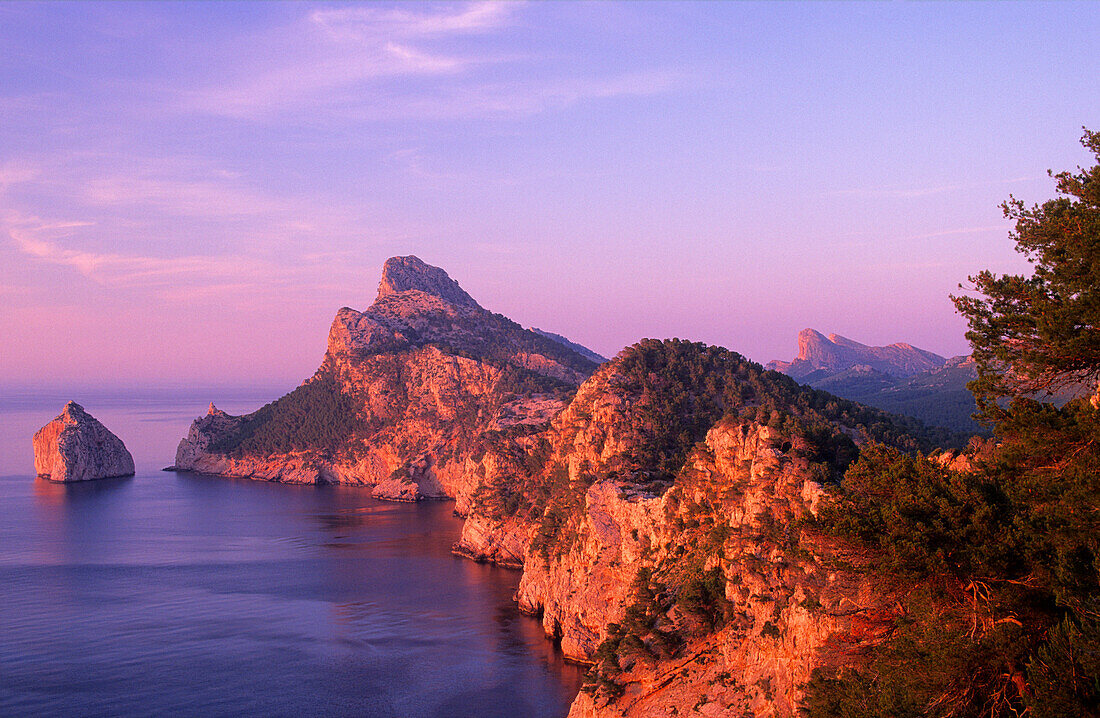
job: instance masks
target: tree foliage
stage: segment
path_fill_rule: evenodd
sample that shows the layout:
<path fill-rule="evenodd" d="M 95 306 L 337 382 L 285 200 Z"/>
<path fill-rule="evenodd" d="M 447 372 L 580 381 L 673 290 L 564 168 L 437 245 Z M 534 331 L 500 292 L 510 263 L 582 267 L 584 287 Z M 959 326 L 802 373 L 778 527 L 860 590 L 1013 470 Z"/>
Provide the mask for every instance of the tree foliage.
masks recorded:
<path fill-rule="evenodd" d="M 1083 396 L 1060 407 L 1035 400 L 1037 394 L 1100 378 L 1100 165 L 1085 171 L 1054 175 L 1060 197 L 1029 209 L 1013 197 L 1003 207 L 1018 222 L 1012 239 L 1035 266 L 1034 276 L 996 276 L 986 271 L 972 278 L 982 297 L 955 297 L 956 305 L 971 323 L 968 336 L 979 364 L 979 379 L 971 385 L 986 419 L 993 424 L 995 445 L 961 475 L 925 459 L 880 447 L 868 448 L 846 473 L 836 502 L 824 514 L 823 528 L 866 547 L 874 555 L 873 568 L 884 585 L 901 593 L 905 610 L 890 638 L 871 653 L 865 664 L 831 673 L 820 671 L 808 685 L 803 710 L 811 718 L 873 716 L 1100 716 L 1100 408 Z M 1100 158 L 1100 135 L 1086 131 L 1083 143 Z"/>
<path fill-rule="evenodd" d="M 999 485 L 979 474 L 958 474 L 921 455 L 905 453 L 881 444 L 875 444 L 864 448 L 859 459 L 846 472 L 842 484 L 844 499 L 824 508 L 822 517 L 836 533 L 855 539 L 876 550 L 878 570 L 897 577 L 918 580 L 947 575 L 961 579 L 1003 569 L 1004 549 L 1011 545 L 1008 533 L 1011 527 L 1008 503 Z"/>
<path fill-rule="evenodd" d="M 1056 392 L 1083 382 L 1093 386 L 1100 377 L 1100 163 L 1090 169 L 1053 174 L 1059 196 L 1030 208 L 1013 196 L 1002 205 L 1005 216 L 1017 222 L 1011 237 L 1034 268 L 1032 276 L 996 275 L 986 270 L 969 279 L 980 296 L 952 296 L 957 308 L 967 318 L 970 328 L 968 335 L 980 373 L 974 389 L 983 412 L 996 415 L 998 398 L 1038 392 Z M 1081 143 L 1100 160 L 1100 133 L 1085 131 Z"/>

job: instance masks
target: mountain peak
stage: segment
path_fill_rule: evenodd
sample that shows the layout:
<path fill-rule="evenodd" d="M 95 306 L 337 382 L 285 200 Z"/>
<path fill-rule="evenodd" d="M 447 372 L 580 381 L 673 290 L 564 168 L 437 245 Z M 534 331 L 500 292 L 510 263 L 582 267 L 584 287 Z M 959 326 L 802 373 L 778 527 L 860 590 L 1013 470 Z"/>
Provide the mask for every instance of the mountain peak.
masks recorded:
<path fill-rule="evenodd" d="M 458 285 L 443 269 L 427 264 L 414 255 L 390 257 L 384 264 L 378 291 L 377 299 L 407 291 L 420 291 L 437 297 L 458 306 L 480 308 L 477 302 Z"/>
<path fill-rule="evenodd" d="M 896 378 L 908 377 L 920 372 L 939 368 L 945 364 L 945 358 L 902 342 L 880 347 L 869 346 L 834 333 L 826 336 L 815 330 L 807 328 L 798 333 L 798 356 L 790 362 L 776 361 L 768 363 L 767 368 L 783 372 L 796 379 L 801 379 L 818 370 L 824 370 L 835 374 L 857 366 L 866 366 L 874 370 Z"/>
<path fill-rule="evenodd" d="M 79 422 L 88 416 L 83 407 L 74 401 L 69 400 L 63 408 L 62 412 L 58 419 L 68 420 L 71 422 Z"/>

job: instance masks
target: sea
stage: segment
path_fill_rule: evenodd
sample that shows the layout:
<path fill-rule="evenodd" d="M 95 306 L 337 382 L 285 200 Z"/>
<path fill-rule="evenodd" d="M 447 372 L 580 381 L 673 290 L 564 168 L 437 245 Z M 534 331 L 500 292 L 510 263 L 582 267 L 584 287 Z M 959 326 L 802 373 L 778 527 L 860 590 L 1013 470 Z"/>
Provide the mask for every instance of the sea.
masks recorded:
<path fill-rule="evenodd" d="M 75 393 L 10 390 L 0 394 L 0 716 L 347 716 L 419 718 L 563 717 L 580 686 L 584 669 L 566 662 L 534 618 L 520 613 L 512 599 L 520 573 L 455 557 L 450 551 L 462 528 L 450 502 L 390 503 L 371 499 L 369 488 L 296 486 L 168 472 L 178 441 L 211 400 L 230 413 L 247 413 L 278 395 L 268 391 L 220 388 L 216 390 L 140 390 Z M 31 436 L 73 398 L 123 440 L 137 463 L 135 477 L 68 484 L 51 483 L 34 477 Z"/>

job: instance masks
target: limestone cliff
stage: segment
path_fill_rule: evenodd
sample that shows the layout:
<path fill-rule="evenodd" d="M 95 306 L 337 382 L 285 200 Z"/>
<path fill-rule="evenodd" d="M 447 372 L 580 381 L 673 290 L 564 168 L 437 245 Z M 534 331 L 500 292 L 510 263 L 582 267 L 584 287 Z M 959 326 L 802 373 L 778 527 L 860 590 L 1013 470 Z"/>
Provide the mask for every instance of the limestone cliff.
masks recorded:
<path fill-rule="evenodd" d="M 881 639 L 892 618 L 892 602 L 863 575 L 840 569 L 861 559 L 813 533 L 810 524 L 823 490 L 812 476 L 804 445 L 760 424 L 723 422 L 709 431 L 704 445 L 695 450 L 674 486 L 661 496 L 640 494 L 628 486 L 598 483 L 589 489 L 579 547 L 550 562 L 533 561 L 521 584 L 518 598 L 525 609 L 542 612 L 545 629 L 562 637 L 562 647 L 598 659 L 598 680 L 578 696 L 569 716 L 653 716 L 698 714 L 707 715 L 795 716 L 803 685 L 817 666 L 844 661 Z M 676 596 L 662 595 L 649 587 L 677 587 Z M 717 595 L 708 596 L 696 587 L 710 581 Z M 639 587 L 638 576 L 648 576 L 649 586 Z"/>
<path fill-rule="evenodd" d="M 56 418 L 41 428 L 33 437 L 35 473 L 40 477 L 59 482 L 69 482 L 128 476 L 134 475 L 135 468 L 132 456 L 121 440 L 75 402 L 70 401 Z"/>
<path fill-rule="evenodd" d="M 856 442 L 870 436 L 892 442 L 899 437 L 880 433 L 890 418 L 766 372 L 732 352 L 696 344 L 645 340 L 600 368 L 543 434 L 524 437 L 521 445 L 493 447 L 494 465 L 477 490 L 456 552 L 524 568 L 516 599 L 524 610 L 540 615 L 545 630 L 571 659 L 595 663 L 594 680 L 573 704 L 572 716 L 644 716 L 701 715 L 795 716 L 802 685 L 816 666 L 847 659 L 881 637 L 892 618 L 892 601 L 850 568 L 865 560 L 813 531 L 813 518 L 825 491 L 821 484 L 855 456 Z"/>
<path fill-rule="evenodd" d="M 480 308 L 477 302 L 459 286 L 458 282 L 450 278 L 444 270 L 428 265 L 415 256 L 392 257 L 384 264 L 383 271 L 378 290 L 378 297 L 400 294 L 407 291 L 421 291 L 443 299 L 453 305 L 474 308 Z"/>
<path fill-rule="evenodd" d="M 291 393 L 249 415 L 235 418 L 215 409 L 195 421 L 177 451 L 174 469 L 283 482 L 373 485 L 375 496 L 397 500 L 456 497 L 459 511 L 464 511 L 470 490 L 480 481 L 487 434 L 520 436 L 541 429 L 597 364 L 573 350 L 480 307 L 447 273 L 414 257 L 393 257 L 385 263 L 376 300 L 367 310 L 339 309 L 330 329 L 325 357 L 316 374 Z"/>

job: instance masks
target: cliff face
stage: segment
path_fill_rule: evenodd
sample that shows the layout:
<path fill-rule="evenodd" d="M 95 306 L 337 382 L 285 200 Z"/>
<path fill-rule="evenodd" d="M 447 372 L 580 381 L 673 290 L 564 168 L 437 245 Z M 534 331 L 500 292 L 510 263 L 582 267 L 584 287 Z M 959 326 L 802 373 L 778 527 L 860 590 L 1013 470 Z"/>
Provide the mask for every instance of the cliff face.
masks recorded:
<path fill-rule="evenodd" d="M 702 715 L 795 716 L 803 685 L 815 667 L 847 660 L 880 639 L 893 617 L 890 600 L 851 568 L 864 559 L 812 531 L 813 519 L 825 492 L 818 480 L 828 475 L 823 448 L 803 436 L 823 437 L 823 418 L 808 408 L 800 415 L 796 405 L 813 403 L 813 392 L 785 398 L 797 422 L 781 419 L 768 404 L 786 388 L 730 353 L 706 351 L 706 361 L 666 341 L 665 354 L 651 343 L 622 354 L 589 379 L 544 435 L 526 438 L 527 467 L 513 460 L 510 486 L 502 485 L 509 472 L 486 472 L 456 552 L 524 567 L 516 599 L 524 610 L 540 615 L 546 635 L 558 639 L 566 656 L 595 664 L 595 681 L 578 696 L 570 716 L 685 716 L 693 705 Z M 683 459 L 663 438 L 686 431 Z M 836 424 L 831 442 L 843 444 L 852 428 Z M 690 397 L 665 413 L 659 408 L 681 394 Z M 707 419 L 697 444 L 692 434 Z M 679 466 L 672 476 L 660 466 Z"/>
<path fill-rule="evenodd" d="M 658 494 L 618 480 L 599 480 L 585 490 L 583 508 L 565 544 L 546 554 L 531 544 L 539 528 L 511 518 L 497 524 L 476 512 L 467 519 L 459 548 L 481 547 L 474 554 L 524 566 L 517 599 L 523 610 L 540 615 L 547 636 L 558 640 L 565 655 L 583 662 L 602 661 L 598 667 L 610 683 L 583 690 L 572 707 L 570 717 L 685 715 L 684 707 L 697 706 L 702 715 L 796 716 L 802 686 L 815 667 L 847 661 L 881 638 L 893 618 L 892 603 L 863 576 L 840 568 L 863 560 L 805 528 L 823 497 L 802 443 L 760 424 L 723 421 L 710 430 L 671 487 Z M 653 583 L 685 592 L 699 576 L 712 572 L 725 603 L 717 627 L 667 595 L 645 608 L 653 629 L 631 627 L 634 647 L 628 652 L 623 635 L 611 634 L 638 612 L 638 577 L 648 572 Z M 617 646 L 612 659 L 600 658 L 601 644 Z"/>
<path fill-rule="evenodd" d="M 428 265 L 415 256 L 392 257 L 384 265 L 378 289 L 378 298 L 401 294 L 407 291 L 421 291 L 440 298 L 452 305 L 473 308 L 480 308 L 477 302 L 459 286 L 458 282 L 450 278 L 444 270 Z"/>
<path fill-rule="evenodd" d="M 35 433 L 33 440 L 35 471 L 38 476 L 57 482 L 68 482 L 127 476 L 132 476 L 135 472 L 133 458 L 121 440 L 75 402 L 69 402 L 58 416 Z"/>
<path fill-rule="evenodd" d="M 882 347 L 868 346 L 833 333 L 827 337 L 812 329 L 803 329 L 798 336 L 798 356 L 790 362 L 774 360 L 767 365 L 768 369 L 779 371 L 801 381 L 816 372 L 831 375 L 859 366 L 867 367 L 890 377 L 901 378 L 936 369 L 945 364 L 946 358 L 904 343 L 897 343 Z"/>
<path fill-rule="evenodd" d="M 866 579 L 838 568 L 840 559 L 859 561 L 802 527 L 815 510 L 823 492 L 795 445 L 773 429 L 755 424 L 721 423 L 708 433 L 705 445 L 696 449 L 675 485 L 661 497 L 648 497 L 620 487 L 597 484 L 588 492 L 582 547 L 548 564 L 535 561 L 520 587 L 521 606 L 543 610 L 544 627 L 562 634 L 562 647 L 579 648 L 590 658 L 608 637 L 607 624 L 627 622 L 637 603 L 637 577 L 642 570 L 652 571 L 652 582 L 679 587 L 681 600 L 691 590 L 693 570 L 714 578 L 722 600 L 701 610 L 684 600 L 657 604 L 649 609 L 655 628 L 611 637 L 618 651 L 598 669 L 619 686 L 612 692 L 600 687 L 579 694 L 569 716 L 655 716 L 683 714 L 690 705 L 703 715 L 796 716 L 802 687 L 816 666 L 847 659 L 881 638 L 891 618 L 889 603 Z M 662 652 L 658 631 L 675 634 L 682 643 L 674 652 Z"/>
<path fill-rule="evenodd" d="M 319 371 L 294 392 L 250 415 L 236 418 L 214 410 L 194 423 L 177 450 L 175 469 L 231 476 L 300 483 L 343 483 L 373 485 L 376 496 L 397 500 L 456 497 L 459 511 L 465 511 L 470 490 L 479 482 L 485 432 L 528 433 L 542 427 L 564 405 L 566 396 L 596 367 L 593 362 L 561 344 L 523 328 L 504 317 L 483 309 L 442 270 L 412 257 L 396 257 L 386 261 L 376 300 L 365 312 L 340 308 L 330 328 L 326 353 Z"/>

